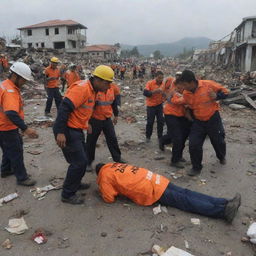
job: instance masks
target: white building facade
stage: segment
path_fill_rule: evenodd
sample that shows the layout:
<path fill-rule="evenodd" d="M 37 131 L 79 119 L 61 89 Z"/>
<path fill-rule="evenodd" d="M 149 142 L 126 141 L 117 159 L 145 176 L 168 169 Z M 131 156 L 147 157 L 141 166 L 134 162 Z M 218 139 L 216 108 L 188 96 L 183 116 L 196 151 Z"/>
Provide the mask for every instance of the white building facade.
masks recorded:
<path fill-rule="evenodd" d="M 254 71 L 256 70 L 256 16 L 250 16 L 252 17 L 247 17 L 243 19 L 242 23 L 235 29 L 236 34 L 235 39 L 235 45 L 236 57 L 235 55 L 237 69 L 243 72 Z"/>
<path fill-rule="evenodd" d="M 53 20 L 25 27 L 19 28 L 22 42 L 22 47 L 27 48 L 33 47 L 34 48 L 41 48 L 64 49 L 68 52 L 80 52 L 86 45 L 86 29 L 88 28 L 81 24 L 71 20 Z"/>

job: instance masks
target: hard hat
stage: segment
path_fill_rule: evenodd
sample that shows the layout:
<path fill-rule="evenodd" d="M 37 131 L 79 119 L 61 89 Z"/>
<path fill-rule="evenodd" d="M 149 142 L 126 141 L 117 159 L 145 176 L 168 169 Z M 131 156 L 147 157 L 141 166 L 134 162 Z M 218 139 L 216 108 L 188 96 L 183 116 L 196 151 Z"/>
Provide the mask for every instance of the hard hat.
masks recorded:
<path fill-rule="evenodd" d="M 56 57 L 52 57 L 50 61 L 54 63 L 59 63 L 59 59 Z"/>
<path fill-rule="evenodd" d="M 78 66 L 76 64 L 72 63 L 69 65 L 69 68 L 72 68 Z"/>
<path fill-rule="evenodd" d="M 114 71 L 108 66 L 104 65 L 100 65 L 96 67 L 93 73 L 93 77 L 94 76 L 98 77 L 104 80 L 112 82 L 114 78 Z"/>
<path fill-rule="evenodd" d="M 178 71 L 174 74 L 177 75 L 182 75 L 182 72 L 180 71 Z"/>
<path fill-rule="evenodd" d="M 28 81 L 32 81 L 33 79 L 32 73 L 30 67 L 26 64 L 22 62 L 15 62 L 10 68 L 11 71 L 16 74 L 20 76 L 26 80 Z"/>

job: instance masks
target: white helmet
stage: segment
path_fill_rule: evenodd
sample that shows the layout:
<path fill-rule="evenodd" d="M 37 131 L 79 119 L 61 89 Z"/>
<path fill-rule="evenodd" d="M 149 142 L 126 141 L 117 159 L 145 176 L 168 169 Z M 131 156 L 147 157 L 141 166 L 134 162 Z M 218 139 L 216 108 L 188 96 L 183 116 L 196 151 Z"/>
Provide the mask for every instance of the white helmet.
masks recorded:
<path fill-rule="evenodd" d="M 34 80 L 33 79 L 32 73 L 30 67 L 26 64 L 22 62 L 15 62 L 10 68 L 10 70 L 23 78 L 28 81 Z"/>

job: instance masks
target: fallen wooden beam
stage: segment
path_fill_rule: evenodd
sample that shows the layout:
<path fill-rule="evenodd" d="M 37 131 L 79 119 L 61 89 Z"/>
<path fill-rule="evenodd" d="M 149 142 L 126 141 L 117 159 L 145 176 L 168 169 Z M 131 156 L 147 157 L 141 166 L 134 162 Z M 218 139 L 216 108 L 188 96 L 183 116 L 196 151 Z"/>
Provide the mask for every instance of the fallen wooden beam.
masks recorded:
<path fill-rule="evenodd" d="M 255 109 L 256 109 L 256 105 L 255 101 L 254 101 L 247 95 L 243 93 L 241 94 L 243 95 L 245 99 L 250 105 L 251 106 Z"/>
<path fill-rule="evenodd" d="M 228 105 L 233 103 L 245 105 L 250 105 L 246 100 L 244 96 L 242 95 L 240 95 L 235 97 L 229 98 L 229 97 L 226 99 L 221 101 L 223 104 Z M 253 99 L 254 98 L 256 98 L 256 91 L 251 92 L 247 93 L 247 97 L 248 96 Z"/>

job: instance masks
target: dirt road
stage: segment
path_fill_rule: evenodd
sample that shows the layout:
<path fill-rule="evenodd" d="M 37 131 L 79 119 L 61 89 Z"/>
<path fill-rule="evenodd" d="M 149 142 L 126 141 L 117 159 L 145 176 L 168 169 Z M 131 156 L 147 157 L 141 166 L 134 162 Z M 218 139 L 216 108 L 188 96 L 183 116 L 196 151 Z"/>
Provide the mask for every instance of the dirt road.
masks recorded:
<path fill-rule="evenodd" d="M 60 191 L 50 191 L 43 200 L 39 201 L 34 198 L 28 189 L 16 185 L 14 176 L 0 180 L 0 197 L 17 191 L 20 197 L 0 208 L 0 243 L 9 238 L 13 244 L 13 249 L 7 250 L 0 247 L 0 256 L 26 256 L 57 255 L 74 256 L 86 255 L 105 256 L 126 256 L 149 255 L 153 244 L 158 244 L 166 249 L 172 245 L 186 250 L 184 240 L 188 242 L 190 252 L 196 256 L 213 256 L 226 255 L 229 251 L 235 256 L 252 256 L 256 254 L 250 244 L 245 244 L 240 241 L 248 228 L 250 220 L 256 220 L 256 145 L 256 119 L 254 110 L 245 109 L 235 112 L 225 107 L 222 114 L 226 130 L 227 152 L 227 165 L 221 166 L 218 162 L 208 139 L 204 146 L 204 168 L 200 177 L 192 178 L 185 175 L 185 170 L 179 171 L 175 180 L 171 176 L 178 170 L 169 166 L 171 151 L 159 152 L 155 131 L 152 141 L 148 145 L 144 141 L 144 131 L 145 121 L 141 117 L 139 122 L 129 123 L 125 120 L 120 119 L 116 129 L 124 158 L 130 163 L 145 167 L 171 178 L 175 184 L 214 196 L 231 198 L 236 192 L 242 193 L 242 203 L 239 212 L 232 225 L 228 225 L 222 221 L 183 212 L 169 207 L 167 212 L 155 216 L 152 211 L 153 207 L 144 207 L 138 206 L 126 199 L 118 199 L 115 204 L 105 204 L 99 196 L 95 181 L 96 177 L 94 173 L 86 173 L 84 181 L 93 183 L 91 187 L 86 193 L 86 203 L 81 206 L 75 206 L 64 204 L 60 201 Z M 37 140 L 25 139 L 24 144 L 25 161 L 28 171 L 38 182 L 39 187 L 49 184 L 49 180 L 54 176 L 61 177 L 65 176 L 67 165 L 61 152 L 56 145 L 53 136 L 51 127 L 42 127 L 37 127 L 40 136 Z M 24 218 L 29 228 L 23 235 L 12 235 L 3 229 L 8 225 L 8 219 L 20 210 L 28 211 Z M 45 102 L 37 100 L 26 104 L 25 111 L 28 119 L 32 120 L 37 116 L 42 115 Z M 50 232 L 47 243 L 39 246 L 29 239 L 36 229 L 40 227 Z M 100 137 L 97 153 L 96 162 L 106 162 L 111 161 L 104 138 Z M 200 218 L 201 226 L 191 225 L 191 218 Z M 188 147 L 186 147 L 184 157 L 189 161 Z M 165 158 L 161 160 L 154 160 L 159 156 Z M 124 102 L 129 99 L 126 95 Z M 131 103 L 136 102 L 132 98 Z"/>

